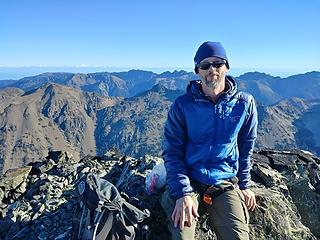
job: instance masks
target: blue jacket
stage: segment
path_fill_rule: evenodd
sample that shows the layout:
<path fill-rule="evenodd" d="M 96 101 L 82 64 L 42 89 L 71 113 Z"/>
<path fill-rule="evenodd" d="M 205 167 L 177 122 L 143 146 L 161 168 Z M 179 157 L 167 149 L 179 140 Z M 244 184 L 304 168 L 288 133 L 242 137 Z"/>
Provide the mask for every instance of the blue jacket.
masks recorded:
<path fill-rule="evenodd" d="M 257 112 L 253 97 L 246 93 L 237 91 L 237 86 L 235 80 L 231 77 L 227 75 L 226 79 L 229 89 L 221 95 L 216 103 L 205 96 L 200 90 L 200 81 L 191 81 L 187 88 L 187 93 L 177 98 L 171 107 L 169 111 L 164 131 L 164 137 L 163 156 L 167 173 L 167 181 L 169 188 L 171 197 L 176 199 L 189 194 L 194 191 L 189 181 L 193 179 L 202 183 L 211 185 L 215 184 L 219 184 L 222 180 L 237 176 L 239 180 L 239 185 L 240 189 L 244 189 L 248 188 L 250 179 L 250 158 L 252 154 L 257 132 Z"/>

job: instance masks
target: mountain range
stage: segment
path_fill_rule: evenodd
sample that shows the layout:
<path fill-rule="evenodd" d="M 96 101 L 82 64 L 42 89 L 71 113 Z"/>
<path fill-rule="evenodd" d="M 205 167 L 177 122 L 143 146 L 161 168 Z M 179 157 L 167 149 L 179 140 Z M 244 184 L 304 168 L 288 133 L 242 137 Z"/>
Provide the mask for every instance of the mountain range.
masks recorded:
<path fill-rule="evenodd" d="M 79 158 L 88 155 L 103 155 L 107 150 L 115 148 L 126 154 L 137 157 L 147 154 L 161 156 L 162 132 L 168 109 L 176 97 L 183 94 L 182 87 L 187 84 L 187 79 L 191 73 L 179 72 L 157 74 L 150 72 L 131 71 L 119 73 L 115 75 L 106 73 L 84 74 L 48 73 L 33 77 L 21 79 L 13 86 L 0 89 L 0 169 L 2 173 L 8 169 L 23 166 L 46 155 L 49 150 L 61 150 L 70 152 Z M 296 148 L 304 149 L 320 155 L 320 132 L 317 126 L 320 115 L 320 102 L 311 91 L 307 94 L 302 92 L 306 98 L 288 98 L 271 105 L 258 101 L 259 122 L 257 148 L 289 149 Z M 258 73 L 248 73 L 238 78 L 240 88 L 244 87 L 248 90 L 253 90 L 254 82 L 272 86 L 276 80 L 269 75 Z M 301 76 L 304 81 L 314 86 L 319 72 L 313 72 Z M 253 96 L 266 96 L 265 92 L 261 90 L 253 92 Z M 96 87 L 97 92 L 84 91 L 83 88 L 94 90 L 93 86 L 102 86 L 104 83 L 105 88 Z M 132 81 L 131 74 L 136 74 L 137 81 Z M 139 88 L 152 88 L 139 93 Z M 110 80 L 100 80 L 100 85 L 96 83 L 98 78 Z M 283 81 L 289 81 L 284 79 L 277 79 Z M 243 87 L 243 82 L 248 84 Z"/>
<path fill-rule="evenodd" d="M 79 73 L 46 73 L 30 77 L 26 77 L 16 81 L 7 81 L 4 83 L 0 83 L 0 88 L 9 87 L 14 87 L 27 91 L 38 88 L 46 83 L 55 83 L 75 88 L 83 91 L 96 93 L 103 96 L 132 97 L 142 92 L 150 89 L 155 85 L 160 84 L 170 89 L 175 90 L 179 89 L 184 91 L 189 81 L 198 79 L 198 76 L 193 73 L 184 71 L 165 72 L 158 74 L 149 71 L 135 70 L 131 70 L 127 72 L 103 72 L 83 74 Z M 307 100 L 320 98 L 319 94 L 320 90 L 320 72 L 315 71 L 307 73 L 294 75 L 286 78 L 274 77 L 265 73 L 255 72 L 246 73 L 236 78 L 239 86 L 239 89 L 253 94 L 258 103 L 265 106 L 274 104 L 284 99 L 294 97 L 302 98 Z"/>
<path fill-rule="evenodd" d="M 291 76 L 286 78 L 274 77 L 270 75 L 264 73 L 254 72 L 247 73 L 240 76 L 237 79 L 239 83 L 239 89 L 249 92 L 253 94 L 257 102 L 263 105 L 269 105 L 274 104 L 281 100 L 294 97 L 302 98 L 307 100 L 320 98 L 320 72 L 315 71 L 303 74 L 299 74 Z"/>

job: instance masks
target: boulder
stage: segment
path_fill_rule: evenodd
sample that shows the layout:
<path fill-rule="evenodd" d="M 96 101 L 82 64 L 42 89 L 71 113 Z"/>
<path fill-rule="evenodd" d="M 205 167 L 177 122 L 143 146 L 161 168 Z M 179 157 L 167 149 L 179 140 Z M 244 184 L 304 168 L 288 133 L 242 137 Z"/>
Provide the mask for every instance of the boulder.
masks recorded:
<path fill-rule="evenodd" d="M 77 163 L 68 153 L 60 152 L 51 152 L 48 157 L 23 168 L 13 170 L 5 174 L 0 180 L 0 196 L 2 200 L 0 222 L 0 239 L 71 239 L 78 223 L 76 217 L 79 211 L 80 201 L 76 193 L 75 188 L 80 178 L 90 172 L 95 173 L 113 183 L 125 199 L 140 209 L 149 209 L 152 216 L 144 221 L 150 228 L 149 239 L 170 239 L 170 235 L 166 227 L 166 217 L 159 203 L 160 194 L 148 195 L 145 189 L 145 182 L 146 176 L 156 164 L 162 162 L 161 158 L 147 155 L 138 159 L 123 155 L 116 151 L 110 151 L 102 156 L 86 156 Z M 263 150 L 254 154 L 252 159 L 252 189 L 256 195 L 258 205 L 254 212 L 250 212 L 250 239 L 315 239 L 320 238 L 319 226 L 320 206 L 319 181 L 319 169 L 320 160 L 316 157 L 301 151 L 283 151 Z M 208 224 L 208 216 L 204 213 L 202 208 L 198 210 L 203 213 L 199 219 L 196 232 L 196 239 L 217 239 Z"/>

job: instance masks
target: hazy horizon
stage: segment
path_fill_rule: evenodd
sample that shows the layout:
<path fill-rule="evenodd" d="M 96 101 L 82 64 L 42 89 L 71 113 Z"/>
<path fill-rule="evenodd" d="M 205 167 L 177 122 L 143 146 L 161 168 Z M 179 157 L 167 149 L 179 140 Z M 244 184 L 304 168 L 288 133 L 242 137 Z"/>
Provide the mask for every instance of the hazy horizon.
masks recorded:
<path fill-rule="evenodd" d="M 193 72 L 193 68 L 182 67 L 180 68 L 174 68 L 166 67 L 168 68 L 154 67 L 155 68 L 147 67 L 141 68 L 119 67 L 113 67 L 91 66 L 9 66 L 0 66 L 0 81 L 5 80 L 18 80 L 22 78 L 27 77 L 33 76 L 48 72 L 60 72 L 77 73 L 81 73 L 88 74 L 86 73 L 107 72 L 119 72 L 133 70 L 151 71 L 158 74 L 168 71 L 172 72 L 181 70 L 189 72 Z M 248 72 L 262 72 L 274 76 L 278 76 L 283 78 L 294 75 L 314 71 L 320 71 L 320 70 L 316 69 L 301 69 L 299 72 L 295 69 L 285 69 L 277 68 L 279 69 L 257 68 L 233 68 L 229 70 L 229 75 L 236 77 Z"/>

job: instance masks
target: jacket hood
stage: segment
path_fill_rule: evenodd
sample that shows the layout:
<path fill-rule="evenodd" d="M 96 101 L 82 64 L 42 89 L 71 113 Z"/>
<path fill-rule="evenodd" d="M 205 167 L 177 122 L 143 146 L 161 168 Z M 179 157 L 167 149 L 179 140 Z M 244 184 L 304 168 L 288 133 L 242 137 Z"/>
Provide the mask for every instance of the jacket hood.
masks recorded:
<path fill-rule="evenodd" d="M 187 87 L 187 94 L 191 96 L 196 99 L 204 99 L 208 100 L 208 97 L 205 96 L 200 89 L 201 80 L 194 80 L 194 81 L 190 81 L 189 85 Z M 218 97 L 217 101 L 224 98 L 229 98 L 233 96 L 237 91 L 237 84 L 234 78 L 230 76 L 226 76 L 225 81 L 225 83 L 229 85 L 229 89 Z"/>

